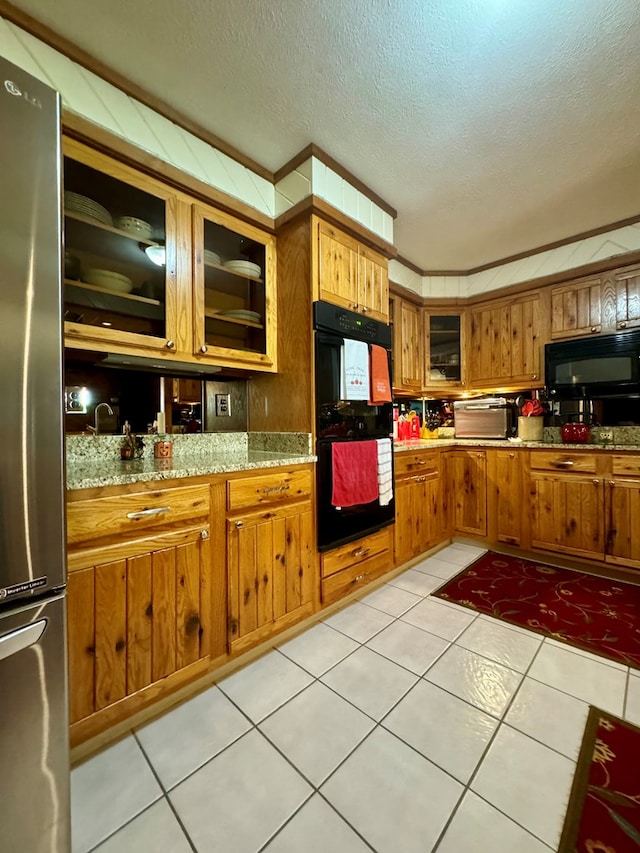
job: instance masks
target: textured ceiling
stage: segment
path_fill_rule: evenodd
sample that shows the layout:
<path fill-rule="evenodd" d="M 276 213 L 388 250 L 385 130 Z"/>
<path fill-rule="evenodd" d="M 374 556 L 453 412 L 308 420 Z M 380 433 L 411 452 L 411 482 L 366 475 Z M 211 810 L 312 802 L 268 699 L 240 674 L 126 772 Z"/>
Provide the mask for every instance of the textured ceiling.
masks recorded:
<path fill-rule="evenodd" d="M 394 238 L 399 253 L 424 269 L 467 269 L 640 214 L 640 3 L 636 0 L 278 0 L 108 0 L 13 1 L 17 6 L 273 171 L 312 141 L 317 144 L 398 210 Z"/>

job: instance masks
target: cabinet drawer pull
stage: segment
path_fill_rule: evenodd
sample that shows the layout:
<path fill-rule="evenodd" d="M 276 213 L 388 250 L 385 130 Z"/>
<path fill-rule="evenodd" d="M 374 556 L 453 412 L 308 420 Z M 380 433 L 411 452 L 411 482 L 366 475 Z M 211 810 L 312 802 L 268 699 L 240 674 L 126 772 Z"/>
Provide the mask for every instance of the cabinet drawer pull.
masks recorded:
<path fill-rule="evenodd" d="M 532 380 L 536 380 L 538 379 L 538 375 L 539 374 L 535 373 L 531 375 Z"/>
<path fill-rule="evenodd" d="M 367 577 L 367 573 L 363 573 L 355 577 L 353 583 L 357 583 L 363 580 Z"/>
<path fill-rule="evenodd" d="M 416 460 L 414 464 L 421 466 L 428 464 L 425 460 Z"/>
<path fill-rule="evenodd" d="M 162 507 L 151 508 L 133 512 L 127 513 L 126 517 L 135 520 L 170 512 L 172 507 L 168 506 L 164 506 Z"/>
<path fill-rule="evenodd" d="M 512 452 L 508 454 L 508 458 L 512 458 L 511 459 L 515 458 L 515 453 Z"/>
<path fill-rule="evenodd" d="M 263 494 L 268 495 L 273 494 L 282 493 L 290 489 L 290 484 L 281 485 L 272 487 L 266 487 L 262 490 Z"/>
<path fill-rule="evenodd" d="M 366 313 L 370 310 L 365 306 L 362 306 L 361 311 L 362 309 L 362 313 Z"/>
<path fill-rule="evenodd" d="M 235 522 L 235 526 L 237 529 L 241 529 L 244 526 L 242 521 L 237 521 Z"/>
<path fill-rule="evenodd" d="M 365 556 L 370 552 L 370 548 L 361 548 L 352 552 L 354 557 L 361 557 Z"/>
<path fill-rule="evenodd" d="M 200 535 L 201 537 L 201 539 L 206 540 L 209 538 L 209 532 L 206 530 L 202 530 Z"/>
<path fill-rule="evenodd" d="M 574 460 L 557 460 L 550 463 L 557 468 L 564 469 L 571 468 L 574 464 Z"/>

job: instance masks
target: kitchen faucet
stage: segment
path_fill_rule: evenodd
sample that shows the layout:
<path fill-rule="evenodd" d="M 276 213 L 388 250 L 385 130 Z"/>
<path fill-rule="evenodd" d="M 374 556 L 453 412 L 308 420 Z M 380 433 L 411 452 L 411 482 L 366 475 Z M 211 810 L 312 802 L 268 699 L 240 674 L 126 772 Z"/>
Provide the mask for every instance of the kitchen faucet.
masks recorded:
<path fill-rule="evenodd" d="M 102 407 L 106 407 L 109 415 L 113 416 L 114 414 L 113 410 L 109 404 L 105 402 L 101 402 L 96 405 L 94 412 L 94 426 L 88 425 L 87 429 L 97 435 L 99 434 L 99 413 Z"/>

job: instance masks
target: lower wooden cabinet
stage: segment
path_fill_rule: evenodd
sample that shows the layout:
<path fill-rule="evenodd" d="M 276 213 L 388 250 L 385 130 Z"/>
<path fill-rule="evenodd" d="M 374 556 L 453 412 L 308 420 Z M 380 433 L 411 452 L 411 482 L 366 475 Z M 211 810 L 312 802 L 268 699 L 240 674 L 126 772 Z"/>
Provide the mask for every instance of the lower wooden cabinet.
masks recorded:
<path fill-rule="evenodd" d="M 393 568 L 393 524 L 375 533 L 321 555 L 321 599 L 323 604 L 327 605 L 336 601 L 385 573 Z"/>
<path fill-rule="evenodd" d="M 597 474 L 599 462 L 597 455 L 566 451 L 532 451 L 530 457 L 530 507 L 531 547 L 587 558 L 603 559 L 605 535 L 605 479 Z"/>
<path fill-rule="evenodd" d="M 502 543 L 514 546 L 522 545 L 523 531 L 526 514 L 523 502 L 523 470 L 524 456 L 523 451 L 500 449 L 487 449 L 487 489 L 488 535 L 491 542 Z"/>
<path fill-rule="evenodd" d="M 607 480 L 606 490 L 607 512 L 607 530 L 605 540 L 605 558 L 607 562 L 633 568 L 640 568 L 640 458 L 627 455 L 614 455 L 610 458 L 611 464 L 611 475 Z"/>
<path fill-rule="evenodd" d="M 227 511 L 228 635 L 230 652 L 244 651 L 312 613 L 317 599 L 318 576 L 315 549 L 315 527 L 311 500 L 313 477 L 309 466 L 257 474 L 229 481 L 227 485 Z"/>
<path fill-rule="evenodd" d="M 68 646 L 72 742 L 75 724 L 80 739 L 124 718 L 144 704 L 144 694 L 157 683 L 172 677 L 172 684 L 184 677 L 193 677 L 206 668 L 211 633 L 210 532 L 208 523 L 196 528 L 156 534 L 143 539 L 84 549 L 70 554 L 68 582 Z"/>
<path fill-rule="evenodd" d="M 315 574 L 313 515 L 310 502 L 304 504 L 247 514 L 227 520 L 227 545 L 229 620 L 228 626 L 230 650 L 234 652 L 244 650 L 310 614 L 313 610 Z"/>
<path fill-rule="evenodd" d="M 487 452 L 483 450 L 470 450 L 454 449 L 446 453 L 447 488 L 449 496 L 448 505 L 450 516 L 449 523 L 451 531 L 478 537 L 487 537 Z"/>
<path fill-rule="evenodd" d="M 395 477 L 396 520 L 395 529 L 395 563 L 401 564 L 421 554 L 438 543 L 443 536 L 443 521 L 444 509 L 440 475 L 439 452 L 435 450 L 418 452 L 405 451 L 396 454 Z"/>

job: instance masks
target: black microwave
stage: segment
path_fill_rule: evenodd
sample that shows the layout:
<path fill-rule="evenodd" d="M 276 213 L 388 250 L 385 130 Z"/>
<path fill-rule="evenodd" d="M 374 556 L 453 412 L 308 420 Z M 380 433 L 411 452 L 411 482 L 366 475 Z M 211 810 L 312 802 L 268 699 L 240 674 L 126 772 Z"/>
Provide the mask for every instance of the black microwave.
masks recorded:
<path fill-rule="evenodd" d="M 640 329 L 629 332 L 550 343 L 545 345 L 545 381 L 548 394 L 557 399 L 579 399 L 583 398 L 598 399 L 629 396 L 640 396 Z"/>

